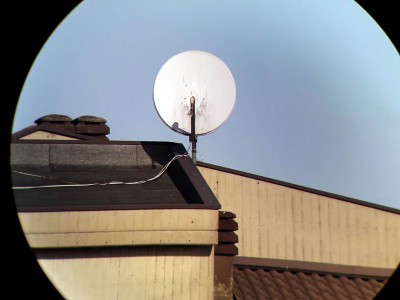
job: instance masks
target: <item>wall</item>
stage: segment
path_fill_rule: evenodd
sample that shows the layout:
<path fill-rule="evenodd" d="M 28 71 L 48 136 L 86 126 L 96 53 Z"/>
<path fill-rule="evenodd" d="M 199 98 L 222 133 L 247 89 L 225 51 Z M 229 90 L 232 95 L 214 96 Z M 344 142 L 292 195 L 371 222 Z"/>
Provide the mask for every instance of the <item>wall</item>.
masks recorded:
<path fill-rule="evenodd" d="M 58 134 L 56 134 L 44 131 L 36 131 L 36 132 L 29 134 L 19 139 L 28 140 L 79 140 L 76 138 L 74 138 Z"/>
<path fill-rule="evenodd" d="M 218 243 L 218 211 L 197 209 L 164 209 L 152 210 L 143 210 L 44 212 L 27 212 L 18 214 L 23 229 L 29 244 L 34 250 L 40 265 L 48 277 L 65 298 L 72 299 L 212 299 L 214 282 L 214 245 Z"/>
<path fill-rule="evenodd" d="M 223 210 L 234 212 L 237 216 L 236 221 L 240 224 L 237 232 L 239 239 L 238 247 L 240 256 L 271 258 L 319 262 L 349 265 L 388 268 L 395 268 L 400 260 L 400 215 L 299 190 L 206 167 L 199 167 L 200 171 L 220 202 Z"/>
<path fill-rule="evenodd" d="M 212 246 L 143 246 L 141 247 L 107 247 L 91 249 L 80 248 L 64 250 L 37 250 L 38 261 L 45 273 L 55 286 L 66 299 L 200 299 L 213 299 L 213 273 Z"/>

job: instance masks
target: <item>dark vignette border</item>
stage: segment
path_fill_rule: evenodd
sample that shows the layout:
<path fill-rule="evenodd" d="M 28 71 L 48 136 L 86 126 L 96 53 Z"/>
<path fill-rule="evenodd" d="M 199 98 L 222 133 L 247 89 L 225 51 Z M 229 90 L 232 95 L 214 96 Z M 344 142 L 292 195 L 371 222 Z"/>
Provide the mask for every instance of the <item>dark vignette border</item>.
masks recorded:
<path fill-rule="evenodd" d="M 17 299 L 28 295 L 34 299 L 36 295 L 42 299 L 55 299 L 62 298 L 50 283 L 39 267 L 24 237 L 17 217 L 11 189 L 9 158 L 9 149 L 12 124 L 17 102 L 25 80 L 30 68 L 41 48 L 54 30 L 61 22 L 81 1 L 75 0 L 59 0 L 57 1 L 9 1 L 3 7 L 3 12 L 7 17 L 2 19 L 5 36 L 3 40 L 3 58 L 6 63 L 4 88 L 6 92 L 2 102 L 2 124 L 1 128 L 2 144 L 1 168 L 2 172 L 2 189 L 7 195 L 5 202 L 5 229 L 6 237 L 4 245 L 3 259 L 7 262 L 5 272 L 6 277 L 5 294 L 11 293 Z M 385 32 L 399 52 L 400 46 L 400 34 L 398 30 L 400 21 L 397 15 L 396 2 L 383 1 L 357 0 L 356 2 L 370 14 Z"/>

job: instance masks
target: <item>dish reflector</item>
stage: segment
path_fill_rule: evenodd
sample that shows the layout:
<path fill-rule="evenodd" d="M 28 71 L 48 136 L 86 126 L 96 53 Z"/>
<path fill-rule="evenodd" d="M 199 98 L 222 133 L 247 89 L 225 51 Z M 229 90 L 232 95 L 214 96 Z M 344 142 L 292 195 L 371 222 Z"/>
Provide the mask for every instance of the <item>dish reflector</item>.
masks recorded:
<path fill-rule="evenodd" d="M 204 135 L 213 132 L 223 124 L 230 115 L 233 109 L 236 98 L 236 88 L 234 79 L 228 67 L 217 57 L 209 53 L 201 51 L 188 51 L 176 55 L 171 58 L 163 65 L 158 74 L 155 81 L 153 94 L 154 102 L 157 112 L 166 125 L 176 132 L 186 135 L 191 135 L 190 98 L 195 97 L 195 135 Z"/>

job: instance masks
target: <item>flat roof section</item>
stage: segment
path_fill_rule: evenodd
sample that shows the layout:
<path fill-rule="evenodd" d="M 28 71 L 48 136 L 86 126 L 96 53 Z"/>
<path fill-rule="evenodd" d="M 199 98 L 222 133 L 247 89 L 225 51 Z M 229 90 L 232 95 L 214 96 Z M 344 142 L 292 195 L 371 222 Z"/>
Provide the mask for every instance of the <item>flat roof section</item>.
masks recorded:
<path fill-rule="evenodd" d="M 14 187 L 33 187 L 26 189 L 14 189 L 14 197 L 18 212 L 93 210 L 184 208 L 220 209 L 220 205 L 194 164 L 190 157 L 180 157 L 171 162 L 169 166 L 158 179 L 144 183 L 137 183 L 153 178 L 162 172 L 165 165 L 177 155 L 183 155 L 186 150 L 181 144 L 162 142 L 114 142 L 100 143 L 84 141 L 64 141 L 60 142 L 34 141 L 15 141 L 11 147 L 11 163 L 12 181 Z M 115 184 L 116 182 L 133 183 L 139 184 Z M 38 186 L 52 186 L 38 188 Z"/>

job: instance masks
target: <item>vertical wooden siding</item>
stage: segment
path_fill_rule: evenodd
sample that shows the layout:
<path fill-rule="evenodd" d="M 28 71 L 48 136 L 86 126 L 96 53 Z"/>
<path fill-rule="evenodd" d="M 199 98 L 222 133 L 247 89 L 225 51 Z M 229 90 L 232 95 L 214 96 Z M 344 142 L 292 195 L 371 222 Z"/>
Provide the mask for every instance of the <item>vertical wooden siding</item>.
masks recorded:
<path fill-rule="evenodd" d="M 299 260 L 360 266 L 388 268 L 395 268 L 400 261 L 400 215 L 331 198 L 242 176 L 204 167 L 198 168 L 220 202 L 223 210 L 234 212 L 237 216 L 239 241 L 238 245 L 239 255 L 244 256 Z"/>
<path fill-rule="evenodd" d="M 38 260 L 40 265 L 54 285 L 66 299 L 183 299 L 213 299 L 213 284 L 214 264 L 212 246 L 158 246 L 156 247 L 133 247 L 117 248 L 111 247 L 87 251 L 80 249 L 75 249 L 73 253 L 65 255 L 61 250 L 52 250 L 43 255 L 43 251 L 38 251 Z"/>

